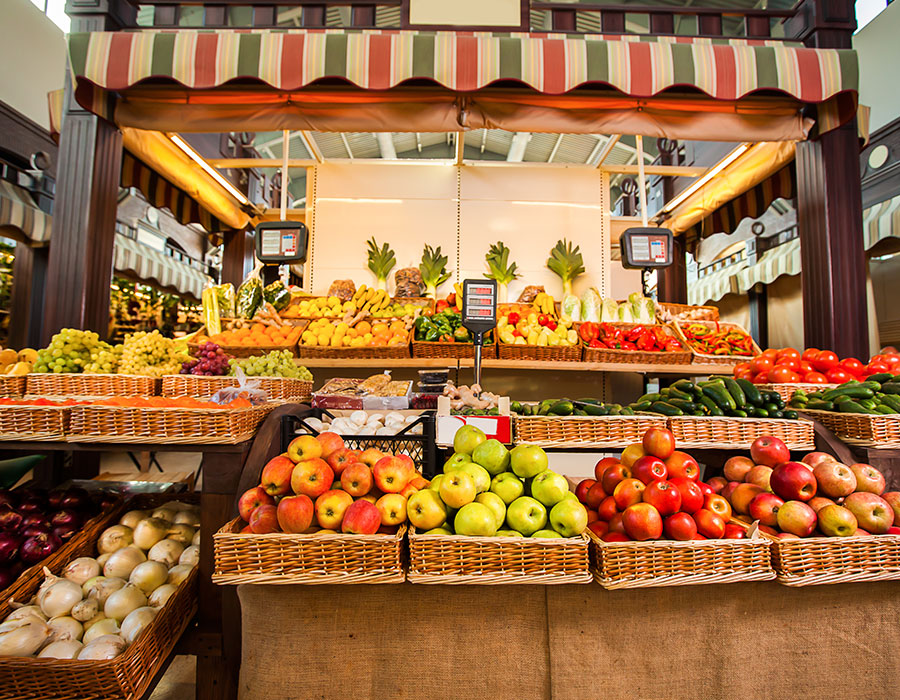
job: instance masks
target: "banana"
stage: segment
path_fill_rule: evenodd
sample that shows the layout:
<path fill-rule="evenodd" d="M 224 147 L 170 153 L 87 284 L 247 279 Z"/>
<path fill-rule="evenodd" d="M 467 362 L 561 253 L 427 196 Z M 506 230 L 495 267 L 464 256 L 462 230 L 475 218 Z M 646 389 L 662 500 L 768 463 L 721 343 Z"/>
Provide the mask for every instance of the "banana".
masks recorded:
<path fill-rule="evenodd" d="M 553 297 L 549 295 L 545 295 L 543 302 L 544 313 L 549 314 L 555 314 L 555 302 Z"/>
<path fill-rule="evenodd" d="M 352 298 L 353 303 L 359 303 L 359 301 L 366 291 L 367 287 L 364 283 L 357 289 Z"/>

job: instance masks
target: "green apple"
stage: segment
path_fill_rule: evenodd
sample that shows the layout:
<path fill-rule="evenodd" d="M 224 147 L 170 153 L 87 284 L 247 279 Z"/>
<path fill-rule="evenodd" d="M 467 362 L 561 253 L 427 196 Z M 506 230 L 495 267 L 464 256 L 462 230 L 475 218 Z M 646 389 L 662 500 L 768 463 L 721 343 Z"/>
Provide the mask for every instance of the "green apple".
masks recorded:
<path fill-rule="evenodd" d="M 549 508 L 562 500 L 569 493 L 568 484 L 565 477 L 550 470 L 545 470 L 533 478 L 531 486 L 531 493 L 534 498 L 539 501 L 545 506 Z"/>
<path fill-rule="evenodd" d="M 439 474 L 432 478 L 430 483 L 428 489 L 435 491 L 439 491 L 440 486 L 442 479 L 443 481 L 444 476 L 443 474 Z"/>
<path fill-rule="evenodd" d="M 551 526 L 564 537 L 573 537 L 581 534 L 587 526 L 588 517 L 586 508 L 576 500 L 564 499 L 550 509 L 549 519 Z"/>
<path fill-rule="evenodd" d="M 501 529 L 496 532 L 496 536 L 515 537 L 523 537 L 523 535 L 517 531 L 508 529 Z"/>
<path fill-rule="evenodd" d="M 475 483 L 476 493 L 481 493 L 489 490 L 491 482 L 491 476 L 484 467 L 474 463 L 469 463 L 461 466 L 456 472 L 459 473 L 465 473 L 471 476 Z"/>
<path fill-rule="evenodd" d="M 411 495 L 407 503 L 407 516 L 411 524 L 420 530 L 429 530 L 440 527 L 445 523 L 447 516 L 447 510 L 438 493 L 434 491 L 426 489 L 417 492 Z"/>
<path fill-rule="evenodd" d="M 495 439 L 489 439 L 476 447 L 472 454 L 472 461 L 483 467 L 493 476 L 502 473 L 508 469 L 510 462 L 510 452 L 501 442 Z"/>
<path fill-rule="evenodd" d="M 533 538 L 559 538 L 563 536 L 554 530 L 550 529 L 542 529 L 537 531 L 530 536 Z"/>
<path fill-rule="evenodd" d="M 507 523 L 510 527 L 527 537 L 545 527 L 547 523 L 547 511 L 543 504 L 531 497 L 523 496 L 512 502 L 507 509 Z"/>
<path fill-rule="evenodd" d="M 465 505 L 474 501 L 477 492 L 473 477 L 467 473 L 460 471 L 456 471 L 445 475 L 439 488 L 440 499 L 447 505 L 453 508 L 460 508 Z"/>
<path fill-rule="evenodd" d="M 516 476 L 510 472 L 505 472 L 493 477 L 491 484 L 490 491 L 498 495 L 504 502 L 507 505 L 524 494 L 524 483 Z"/>
<path fill-rule="evenodd" d="M 443 471 L 445 474 L 454 471 L 465 464 L 471 463 L 471 459 L 469 455 L 457 453 L 455 453 L 444 463 Z"/>
<path fill-rule="evenodd" d="M 575 501 L 575 502 L 579 502 L 577 496 L 571 491 L 567 491 L 567 492 L 564 497 L 563 500 L 569 499 Z"/>
<path fill-rule="evenodd" d="M 487 439 L 485 433 L 480 429 L 474 426 L 468 425 L 463 425 L 455 434 L 453 442 L 454 452 L 467 455 L 471 455 L 475 449 Z"/>
<path fill-rule="evenodd" d="M 445 527 L 437 527 L 439 528 L 434 528 L 423 533 L 427 535 L 451 535 L 455 533 Z"/>
<path fill-rule="evenodd" d="M 510 453 L 510 465 L 513 472 L 518 476 L 522 478 L 528 478 L 533 477 L 548 469 L 548 458 L 544 450 L 537 446 L 533 445 L 517 445 Z"/>
<path fill-rule="evenodd" d="M 485 504 L 472 502 L 462 506 L 456 516 L 454 523 L 456 534 L 472 536 L 495 536 L 497 529 L 495 512 Z"/>
<path fill-rule="evenodd" d="M 485 492 L 478 495 L 474 501 L 481 503 L 489 507 L 494 513 L 498 528 L 502 527 L 505 521 L 506 513 L 506 505 L 499 495 L 491 492 Z"/>

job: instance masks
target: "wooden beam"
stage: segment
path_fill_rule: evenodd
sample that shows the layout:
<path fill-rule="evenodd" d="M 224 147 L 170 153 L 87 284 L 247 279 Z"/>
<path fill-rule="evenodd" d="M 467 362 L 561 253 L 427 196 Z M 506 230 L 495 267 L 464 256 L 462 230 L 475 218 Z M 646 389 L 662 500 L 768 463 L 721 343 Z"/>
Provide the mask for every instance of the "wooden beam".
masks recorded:
<path fill-rule="evenodd" d="M 465 143 L 465 132 L 456 132 L 455 155 L 455 165 L 459 166 L 463 164 L 463 160 Z"/>
<path fill-rule="evenodd" d="M 213 167 L 219 169 L 240 169 L 263 168 L 280 168 L 283 164 L 281 159 L 275 158 L 220 158 L 206 160 Z M 316 165 L 316 161 L 311 159 L 289 159 L 288 162 L 289 167 L 310 167 Z"/>
<path fill-rule="evenodd" d="M 658 175 L 678 177 L 699 177 L 705 174 L 709 168 L 705 167 L 685 166 L 645 165 L 644 169 L 644 173 L 648 175 Z M 605 165 L 599 168 L 609 173 L 630 174 L 639 174 L 639 168 L 637 164 L 632 165 Z"/>
<path fill-rule="evenodd" d="M 311 132 L 307 131 L 300 131 L 299 134 L 307 150 L 317 163 L 321 163 L 324 162 L 324 157 Z"/>

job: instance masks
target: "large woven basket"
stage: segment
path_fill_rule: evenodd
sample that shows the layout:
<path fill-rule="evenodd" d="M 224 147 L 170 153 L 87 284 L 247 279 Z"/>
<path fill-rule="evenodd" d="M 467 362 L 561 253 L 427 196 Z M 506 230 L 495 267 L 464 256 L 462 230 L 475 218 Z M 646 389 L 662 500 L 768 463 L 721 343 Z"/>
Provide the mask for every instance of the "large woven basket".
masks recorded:
<path fill-rule="evenodd" d="M 293 324 L 294 328 L 291 335 L 283 344 L 261 345 L 222 345 L 220 346 L 224 353 L 233 357 L 242 358 L 265 354 L 274 351 L 282 351 L 286 350 L 292 353 L 293 357 L 298 357 L 297 343 L 309 323 L 308 321 L 304 320 Z M 192 356 L 200 346 L 200 343 L 188 343 Z M 205 333 L 205 327 L 200 331 Z"/>
<path fill-rule="evenodd" d="M 864 581 L 900 580 L 900 535 L 870 535 L 857 537 L 819 537 L 796 539 L 782 539 L 774 538 L 772 543 L 773 559 L 778 581 L 787 586 L 801 586 Z"/>
<path fill-rule="evenodd" d="M 682 316 L 688 313 L 696 314 L 699 317 L 695 320 L 700 320 L 719 321 L 719 309 L 714 306 L 692 305 L 682 304 L 670 302 L 657 302 L 658 310 L 669 314 L 676 319 L 681 320 Z"/>
<path fill-rule="evenodd" d="M 0 440 L 59 441 L 64 440 L 73 406 L 43 406 L 21 405 L 0 406 Z"/>
<path fill-rule="evenodd" d="M 481 537 L 457 535 L 417 534 L 415 528 L 410 528 L 409 535 L 410 564 L 407 577 L 410 582 L 424 584 L 552 584 L 587 583 L 592 580 L 588 564 L 588 540 L 586 535 L 571 538 Z"/>
<path fill-rule="evenodd" d="M 756 387 L 761 391 L 772 391 L 776 392 L 786 401 L 790 401 L 796 391 L 801 390 L 807 393 L 817 391 L 825 391 L 834 388 L 839 385 L 833 384 L 790 383 L 774 383 L 772 384 L 761 384 Z"/>
<path fill-rule="evenodd" d="M 500 360 L 543 361 L 572 362 L 582 362 L 582 349 L 581 345 L 567 346 L 546 346 L 506 344 L 502 343 L 498 345 L 498 355 Z"/>
<path fill-rule="evenodd" d="M 153 396 L 158 395 L 159 382 L 157 378 L 139 375 L 74 373 L 68 374 L 42 373 L 32 373 L 27 375 L 26 394 L 30 396 L 71 398 L 76 397 L 144 396 Z"/>
<path fill-rule="evenodd" d="M 17 398 L 21 397 L 25 394 L 26 380 L 26 376 L 22 375 L 0 375 L 0 397 L 11 398 Z"/>
<path fill-rule="evenodd" d="M 266 415 L 276 406 L 273 402 L 242 409 L 209 409 L 128 407 L 97 405 L 76 406 L 72 410 L 70 429 L 67 435 L 68 442 L 156 443 L 161 442 L 184 444 L 234 444 L 246 441 L 254 436 L 257 428 Z"/>
<path fill-rule="evenodd" d="M 143 697 L 196 612 L 198 570 L 194 569 L 132 645 L 117 658 L 106 661 L 89 661 L 0 657 L 0 700 L 136 700 Z M 66 563 L 78 556 L 95 556 L 95 539 L 84 539 L 76 549 L 70 550 L 70 559 L 62 560 L 48 568 L 57 575 Z M 21 590 L 20 597 L 24 600 L 35 594 L 45 577 L 40 570 L 35 570 Z M 7 598 L 0 602 L 0 619 L 5 619 L 12 609 Z"/>
<path fill-rule="evenodd" d="M 633 416 L 603 416 L 593 417 L 577 416 L 569 417 L 547 416 L 518 416 L 514 417 L 515 435 L 517 444 L 528 443 L 548 448 L 567 447 L 594 447 L 601 448 L 626 446 L 635 442 L 640 442 L 647 429 L 654 428 L 667 428 L 666 416 L 646 415 L 642 414 Z"/>
<path fill-rule="evenodd" d="M 694 363 L 733 366 L 750 360 L 763 352 L 751 337 L 752 354 L 746 355 L 721 355 L 709 354 L 698 351 L 683 333 L 682 326 L 698 323 L 713 329 L 717 328 L 725 330 L 737 330 L 749 336 L 749 333 L 738 324 L 714 321 L 676 321 L 672 325 L 681 341 L 692 351 Z"/>
<path fill-rule="evenodd" d="M 747 449 L 758 437 L 767 436 L 780 438 L 791 450 L 814 449 L 814 425 L 811 421 L 802 419 L 797 420 L 762 418 L 742 418 L 703 416 L 669 417 L 668 424 L 680 448 L 720 448 Z"/>
<path fill-rule="evenodd" d="M 607 589 L 641 588 L 770 580 L 775 578 L 768 541 L 760 537 L 754 538 L 689 541 L 603 542 L 588 530 L 591 540 L 591 570 L 595 581 Z"/>
<path fill-rule="evenodd" d="M 426 359 L 475 359 L 475 346 L 471 343 L 443 342 L 439 341 L 431 342 L 413 340 L 411 344 L 412 352 L 412 357 Z M 497 357 L 496 343 L 490 343 L 482 346 L 482 359 L 492 359 Z"/>
<path fill-rule="evenodd" d="M 675 364 L 679 365 L 690 364 L 692 357 L 691 351 L 685 346 L 683 351 L 669 352 L 655 352 L 636 350 L 629 350 L 602 348 L 592 348 L 584 345 L 584 362 L 636 364 L 644 365 Z M 613 326 L 628 331 L 636 326 L 647 324 L 624 323 L 612 323 Z M 672 327 L 666 325 L 661 326 L 667 335 L 677 339 L 678 335 Z"/>
<path fill-rule="evenodd" d="M 816 420 L 830 430 L 838 437 L 853 444 L 875 447 L 895 447 L 900 446 L 900 415 L 880 415 L 847 413 L 813 410 L 804 410 L 803 413 Z"/>
<path fill-rule="evenodd" d="M 218 584 L 265 584 L 402 583 L 404 579 L 401 556 L 405 524 L 394 535 L 386 534 L 363 535 L 322 533 L 302 534 L 273 533 L 269 534 L 242 534 L 243 520 L 236 518 L 222 527 L 214 536 L 215 567 L 212 581 Z"/>
<path fill-rule="evenodd" d="M 183 375 L 167 375 L 162 378 L 162 395 L 167 398 L 184 397 L 207 398 L 212 396 L 221 389 L 240 385 L 236 377 Z M 268 377 L 250 376 L 247 381 L 259 384 L 259 388 L 266 392 L 269 400 L 275 401 L 308 402 L 311 398 L 313 382 L 304 380 L 282 377 Z"/>

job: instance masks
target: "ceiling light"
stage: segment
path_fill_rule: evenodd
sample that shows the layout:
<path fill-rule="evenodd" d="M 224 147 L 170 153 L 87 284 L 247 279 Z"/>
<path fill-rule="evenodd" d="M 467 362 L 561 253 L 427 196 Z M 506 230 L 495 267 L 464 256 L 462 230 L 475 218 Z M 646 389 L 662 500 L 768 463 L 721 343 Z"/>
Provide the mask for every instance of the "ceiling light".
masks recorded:
<path fill-rule="evenodd" d="M 215 169 L 186 142 L 178 134 L 167 134 L 171 140 L 177 146 L 190 158 L 196 163 L 208 174 L 242 204 L 247 205 L 251 204 L 250 200 L 242 193 L 230 182 Z"/>
<path fill-rule="evenodd" d="M 737 147 L 728 155 L 709 170 L 701 177 L 670 201 L 658 212 L 657 217 L 672 211 L 711 180 L 713 178 L 750 148 L 750 144 L 744 143 Z"/>

